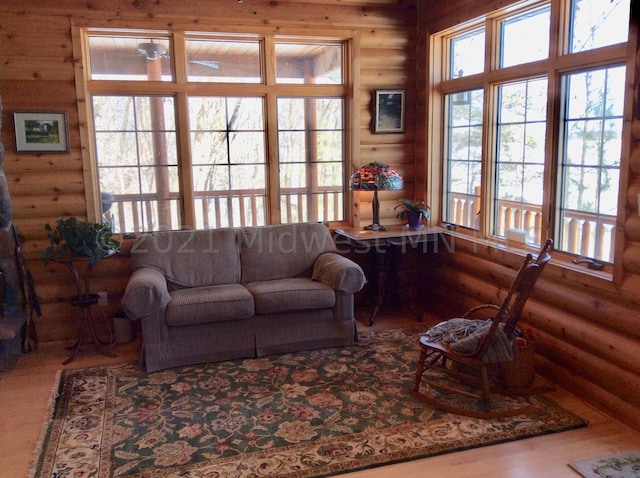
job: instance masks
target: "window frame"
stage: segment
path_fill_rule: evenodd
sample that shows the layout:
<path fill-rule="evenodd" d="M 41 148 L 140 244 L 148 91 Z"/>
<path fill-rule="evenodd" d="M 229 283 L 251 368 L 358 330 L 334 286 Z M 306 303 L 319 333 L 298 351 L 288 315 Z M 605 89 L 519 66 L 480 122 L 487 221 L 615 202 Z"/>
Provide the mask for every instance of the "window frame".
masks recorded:
<path fill-rule="evenodd" d="M 92 95 L 166 95 L 174 97 L 177 135 L 181 228 L 196 225 L 196 202 L 194 198 L 188 108 L 188 96 L 262 97 L 265 105 L 265 120 L 266 154 L 266 224 L 280 224 L 280 205 L 278 165 L 278 140 L 276 103 L 278 97 L 341 97 L 344 102 L 344 148 L 343 177 L 344 197 L 348 197 L 348 179 L 356 152 L 351 134 L 358 120 L 353 113 L 359 111 L 354 106 L 355 85 L 352 42 L 358 41 L 358 33 L 347 30 L 321 30 L 312 35 L 305 35 L 293 29 L 290 34 L 286 28 L 279 29 L 277 34 L 271 29 L 226 27 L 224 32 L 217 33 L 217 28 L 200 25 L 197 32 L 178 29 L 163 30 L 140 28 L 132 29 L 127 25 L 110 24 L 104 27 L 75 21 L 72 26 L 81 145 L 88 220 L 101 221 L 101 208 L 91 106 Z M 89 48 L 88 38 L 90 34 L 164 36 L 173 37 L 171 60 L 173 80 L 158 82 L 91 80 L 88 54 Z M 186 61 L 185 38 L 193 39 L 252 40 L 260 39 L 262 46 L 261 70 L 263 77 L 260 83 L 221 83 L 189 82 Z M 322 43 L 339 44 L 343 47 L 341 84 L 289 84 L 276 82 L 275 63 L 268 56 L 273 55 L 278 42 Z M 352 202 L 344 200 L 344 218 L 334 223 L 338 225 L 346 224 L 352 213 Z"/>
<path fill-rule="evenodd" d="M 456 232 L 474 241 L 486 243 L 503 248 L 508 248 L 508 241 L 490 233 L 494 216 L 493 203 L 495 181 L 497 121 L 497 89 L 500 85 L 541 77 L 548 78 L 548 98 L 562 98 L 564 93 L 561 77 L 567 73 L 621 65 L 626 67 L 628 80 L 633 60 L 627 51 L 627 42 L 576 53 L 569 53 L 568 23 L 570 12 L 570 0 L 524 1 L 483 17 L 429 36 L 431 77 L 427 117 L 433 120 L 430 129 L 445 132 L 447 108 L 445 97 L 456 93 L 480 88 L 485 92 L 483 119 L 483 152 L 481 204 L 478 230 L 457 227 Z M 501 21 L 508 17 L 539 8 L 546 4 L 551 4 L 550 46 L 548 59 L 503 68 L 499 66 L 499 38 Z M 557 156 L 561 148 L 561 105 L 559 101 L 548 101 L 542 216 L 543 236 L 554 237 L 560 172 Z M 485 27 L 485 72 L 478 74 L 448 79 L 450 55 L 449 46 L 451 38 L 482 27 Z M 433 178 L 429 198 L 438 217 L 433 218 L 438 222 L 444 221 L 445 203 L 447 186 L 445 150 L 447 139 L 441 136 L 431 141 L 427 151 L 428 169 L 441 172 L 438 178 Z M 630 88 L 625 89 L 620 170 L 618 221 L 623 210 L 628 162 L 625 145 L 630 139 Z M 578 271 L 617 281 L 621 276 L 622 234 L 618 233 L 615 239 L 613 265 L 607 265 L 602 273 L 573 266 Z M 556 251 L 555 258 L 570 268 L 574 254 Z M 533 253 L 536 246 L 524 247 Z"/>

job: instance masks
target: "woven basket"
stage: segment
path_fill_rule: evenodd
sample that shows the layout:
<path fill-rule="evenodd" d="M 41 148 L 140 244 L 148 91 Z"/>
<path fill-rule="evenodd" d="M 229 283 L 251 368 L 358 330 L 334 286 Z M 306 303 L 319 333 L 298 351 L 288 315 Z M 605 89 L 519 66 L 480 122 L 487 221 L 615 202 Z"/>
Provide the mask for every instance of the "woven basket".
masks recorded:
<path fill-rule="evenodd" d="M 527 387 L 533 383 L 535 376 L 534 355 L 535 351 L 534 342 L 517 337 L 514 350 L 514 361 L 503 363 L 499 365 L 499 383 L 506 389 L 519 389 Z"/>

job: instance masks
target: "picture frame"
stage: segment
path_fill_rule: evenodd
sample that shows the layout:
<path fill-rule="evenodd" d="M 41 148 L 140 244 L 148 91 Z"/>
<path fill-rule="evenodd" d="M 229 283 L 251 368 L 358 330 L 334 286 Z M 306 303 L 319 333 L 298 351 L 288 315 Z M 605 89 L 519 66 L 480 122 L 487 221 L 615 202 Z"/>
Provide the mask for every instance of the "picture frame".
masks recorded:
<path fill-rule="evenodd" d="M 66 111 L 14 111 L 14 120 L 16 144 L 16 151 L 26 153 L 41 153 L 45 152 L 54 153 L 64 153 L 69 152 L 68 119 Z"/>
<path fill-rule="evenodd" d="M 406 89 L 397 89 L 387 88 L 385 89 L 374 89 L 372 124 L 372 130 L 374 134 L 389 133 L 405 133 L 405 107 L 406 101 L 405 97 Z"/>

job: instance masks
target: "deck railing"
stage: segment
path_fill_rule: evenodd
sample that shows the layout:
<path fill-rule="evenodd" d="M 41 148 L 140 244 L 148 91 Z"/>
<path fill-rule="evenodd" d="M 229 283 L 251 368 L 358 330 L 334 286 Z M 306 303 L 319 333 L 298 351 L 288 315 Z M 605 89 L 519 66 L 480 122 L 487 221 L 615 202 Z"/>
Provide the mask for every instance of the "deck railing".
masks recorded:
<path fill-rule="evenodd" d="M 183 227 L 180 220 L 178 195 L 159 201 L 155 195 L 140 196 L 114 195 L 112 204 L 105 215 L 105 220 L 110 222 L 115 233 L 121 233 L 179 229 Z M 266 224 L 267 198 L 259 191 L 240 191 L 232 196 L 226 195 L 213 195 L 209 193 L 195 193 L 196 228 L 201 229 L 227 227 L 258 226 Z M 344 201 L 342 190 L 326 190 L 313 194 L 292 189 L 283 191 L 280 197 L 281 223 L 293 223 L 309 221 L 343 221 Z"/>
<path fill-rule="evenodd" d="M 567 252 L 581 256 L 593 258 L 605 262 L 613 262 L 613 251 L 615 240 L 615 217 L 571 211 L 567 211 L 563 220 L 561 235 L 561 240 L 555 247 Z M 497 228 L 496 235 L 505 237 L 507 229 L 511 228 L 520 229 L 526 231 L 530 241 L 536 244 L 542 244 L 542 211 L 540 206 L 525 204 L 513 201 L 500 200 L 497 207 Z M 451 194 L 449 208 L 451 215 L 448 221 L 454 224 L 475 229 L 479 229 L 479 220 L 477 204 L 477 198 L 473 196 Z"/>

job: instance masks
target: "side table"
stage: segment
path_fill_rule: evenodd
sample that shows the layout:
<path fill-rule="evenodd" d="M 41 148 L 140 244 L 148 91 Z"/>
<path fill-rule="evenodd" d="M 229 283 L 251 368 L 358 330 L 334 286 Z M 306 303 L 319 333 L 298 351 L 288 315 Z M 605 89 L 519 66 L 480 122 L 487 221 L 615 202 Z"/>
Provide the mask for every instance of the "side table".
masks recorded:
<path fill-rule="evenodd" d="M 71 305 L 80 309 L 81 313 L 81 319 L 79 335 L 75 344 L 67 348 L 73 352 L 63 363 L 64 366 L 73 361 L 84 345 L 89 341 L 93 341 L 98 352 L 109 357 L 115 357 L 117 356 L 105 348 L 109 344 L 99 338 L 95 329 L 91 312 L 91 306 L 98 304 L 99 296 L 90 292 L 89 282 L 92 265 L 87 258 L 79 257 L 71 258 L 58 258 L 53 260 L 64 266 L 71 272 L 75 282 L 77 294 L 67 300 Z"/>
<path fill-rule="evenodd" d="M 410 303 L 398 282 L 397 277 L 393 277 L 396 272 L 396 264 L 390 258 L 390 253 L 394 248 L 398 248 L 402 251 L 407 247 L 415 247 L 420 244 L 424 245 L 437 241 L 437 237 L 440 231 L 434 228 L 423 227 L 414 231 L 405 226 L 390 226 L 384 231 L 374 231 L 355 228 L 340 228 L 335 230 L 336 241 L 346 243 L 364 253 L 374 252 L 372 271 L 376 281 L 376 294 L 374 307 L 368 322 L 369 327 L 374 324 L 377 314 L 384 301 L 385 296 L 394 289 L 400 299 L 401 303 L 415 316 L 418 321 L 422 321 L 422 316 Z"/>

